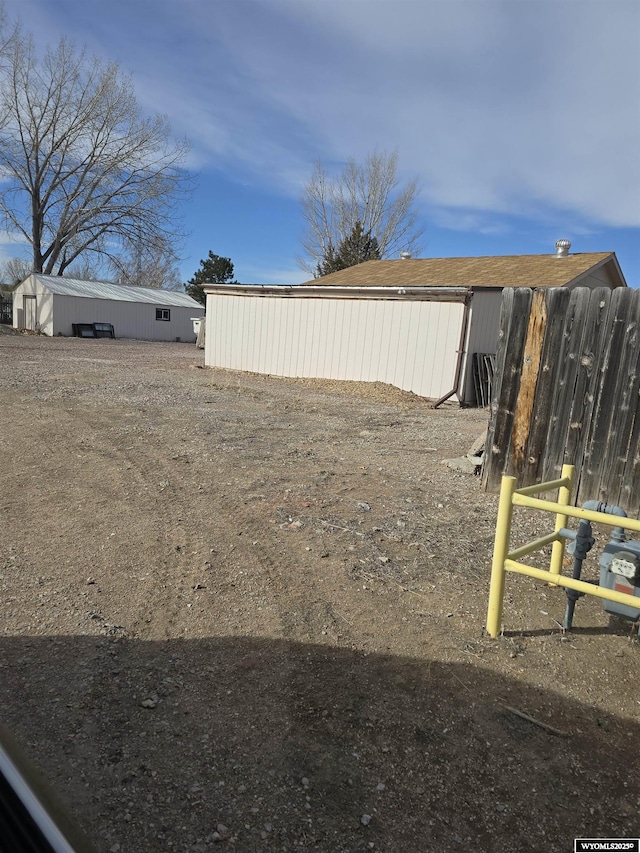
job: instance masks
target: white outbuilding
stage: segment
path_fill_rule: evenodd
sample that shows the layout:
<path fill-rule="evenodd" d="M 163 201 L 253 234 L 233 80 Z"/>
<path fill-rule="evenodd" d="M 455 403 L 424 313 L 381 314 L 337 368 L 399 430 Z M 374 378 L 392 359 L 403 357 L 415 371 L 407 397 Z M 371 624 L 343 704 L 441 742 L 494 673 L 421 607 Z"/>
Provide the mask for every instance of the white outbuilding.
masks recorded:
<path fill-rule="evenodd" d="M 296 286 L 212 284 L 203 286 L 207 295 L 205 365 L 289 377 L 308 377 L 388 383 L 442 403 L 455 395 L 461 403 L 487 405 L 499 329 L 502 291 L 505 287 L 614 287 L 627 286 L 614 253 L 568 254 L 569 241 L 558 241 L 555 254 L 543 255 L 385 260 L 372 260 Z"/>
<path fill-rule="evenodd" d="M 15 328 L 32 330 L 51 336 L 103 336 L 112 329 L 114 337 L 145 340 L 194 342 L 196 338 L 193 320 L 204 316 L 204 307 L 186 294 L 167 290 L 120 285 L 108 282 L 90 281 L 34 273 L 28 276 L 13 292 L 13 324 Z"/>

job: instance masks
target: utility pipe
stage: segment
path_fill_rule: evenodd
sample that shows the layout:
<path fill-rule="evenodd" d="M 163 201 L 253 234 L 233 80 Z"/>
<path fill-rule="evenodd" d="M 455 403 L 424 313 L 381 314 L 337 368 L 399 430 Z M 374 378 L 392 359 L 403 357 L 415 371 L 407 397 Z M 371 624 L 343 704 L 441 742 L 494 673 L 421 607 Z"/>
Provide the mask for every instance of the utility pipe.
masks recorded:
<path fill-rule="evenodd" d="M 612 505 L 595 500 L 590 500 L 582 504 L 582 508 L 588 510 L 617 516 L 627 518 L 627 514 L 624 509 L 616 505 Z M 625 543 L 626 537 L 623 527 L 619 526 L 612 529 L 610 540 L 618 543 Z"/>
<path fill-rule="evenodd" d="M 470 295 L 468 292 L 464 302 L 464 308 L 460 339 L 457 352 L 457 358 L 454 381 L 454 386 L 452 390 L 442 397 L 433 404 L 433 409 L 436 409 L 455 394 L 459 394 L 459 390 L 463 360 L 466 353 L 466 341 L 469 317 L 470 309 Z"/>
<path fill-rule="evenodd" d="M 591 523 L 584 519 L 580 522 L 574 542 L 574 562 L 572 576 L 574 580 L 580 580 L 583 561 L 595 543 L 592 533 Z M 584 592 L 566 587 L 565 591 L 567 598 L 567 605 L 563 624 L 566 630 L 570 630 L 572 626 L 572 622 L 576 603 L 578 599 L 584 595 Z"/>

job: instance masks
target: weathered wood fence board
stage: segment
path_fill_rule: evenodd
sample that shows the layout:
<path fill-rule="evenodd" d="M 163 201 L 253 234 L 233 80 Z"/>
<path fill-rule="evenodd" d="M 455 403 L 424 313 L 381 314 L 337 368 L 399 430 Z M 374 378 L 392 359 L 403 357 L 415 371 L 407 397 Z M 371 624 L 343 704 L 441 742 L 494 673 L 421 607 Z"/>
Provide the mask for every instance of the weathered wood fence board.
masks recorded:
<path fill-rule="evenodd" d="M 574 310 L 570 347 L 566 352 L 561 353 L 560 358 L 567 361 L 568 380 L 565 387 L 560 389 L 561 399 L 558 414 L 558 432 L 549 443 L 551 447 L 560 448 L 564 445 L 564 459 L 583 459 L 594 403 L 593 386 L 598 365 L 597 353 L 601 352 L 603 346 L 604 320 L 608 311 L 611 291 L 607 290 L 590 291 L 587 299 L 582 290 L 574 290 L 571 296 L 567 319 Z M 560 477 L 563 460 L 558 458 L 558 454 L 548 454 L 543 474 L 544 480 Z"/>
<path fill-rule="evenodd" d="M 580 287 L 572 291 L 560 288 L 532 290 L 520 288 L 504 290 L 491 413 L 483 478 L 485 490 L 498 491 L 502 474 L 513 474 L 521 486 L 559 477 L 563 463 L 576 465 L 577 504 L 593 498 L 623 506 L 631 515 L 640 512 L 640 292 L 626 288 L 592 290 Z"/>
<path fill-rule="evenodd" d="M 638 441 L 638 430 L 640 419 L 640 299 L 636 299 L 625 330 L 624 353 L 624 361 L 618 373 L 623 386 L 619 388 L 619 402 L 620 422 L 615 445 L 611 449 L 612 462 L 609 477 L 611 481 L 620 483 L 619 493 L 614 502 L 626 507 L 631 501 L 632 491 L 630 487 L 634 465 L 637 465 Z"/>
<path fill-rule="evenodd" d="M 562 363 L 558 356 L 556 341 L 563 343 L 563 318 L 569 305 L 570 292 L 565 289 L 558 288 L 546 294 L 542 291 L 538 291 L 533 295 L 547 303 L 546 310 L 547 317 L 541 348 L 538 377 L 533 377 L 535 384 L 535 393 L 534 406 L 531 416 L 524 465 L 524 477 L 530 482 L 538 482 L 542 480 L 544 464 L 546 456 L 544 450 L 546 446 L 551 417 L 554 386 L 557 371 Z"/>
<path fill-rule="evenodd" d="M 492 450 L 485 455 L 492 460 L 490 466 L 485 465 L 485 484 L 491 491 L 499 488 L 501 473 L 508 465 L 508 455 L 510 450 L 514 416 L 518 397 L 528 319 L 533 292 L 528 288 L 504 289 L 501 310 L 500 328 L 496 352 L 496 371 L 494 375 L 493 400 L 499 399 L 502 418 L 491 417 L 486 447 Z M 492 413 L 495 404 L 492 400 Z"/>

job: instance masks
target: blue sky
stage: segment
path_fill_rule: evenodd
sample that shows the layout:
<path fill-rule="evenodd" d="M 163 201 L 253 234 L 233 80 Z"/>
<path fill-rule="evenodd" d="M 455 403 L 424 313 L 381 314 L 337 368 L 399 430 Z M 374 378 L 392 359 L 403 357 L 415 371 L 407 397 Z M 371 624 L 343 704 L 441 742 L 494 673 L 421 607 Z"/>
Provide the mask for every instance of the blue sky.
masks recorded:
<path fill-rule="evenodd" d="M 374 149 L 397 150 L 402 177 L 420 182 L 419 211 L 424 231 L 421 256 L 552 253 L 555 239 L 568 236 L 574 252 L 615 251 L 630 286 L 640 287 L 640 3 L 633 0 L 275 0 L 4 0 L 5 7 L 43 47 L 66 35 L 106 60 L 117 60 L 132 76 L 139 101 L 147 111 L 167 114 L 175 135 L 188 137 L 192 146 L 189 164 L 198 186 L 183 212 L 187 232 L 180 267 L 185 282 L 209 251 L 232 258 L 237 280 L 247 283 L 296 283 L 309 278 L 298 266 L 301 191 L 318 157 L 331 169 L 339 169 L 347 158 L 363 159 Z M 0 259 L 27 252 L 23 246 L 0 243 Z"/>

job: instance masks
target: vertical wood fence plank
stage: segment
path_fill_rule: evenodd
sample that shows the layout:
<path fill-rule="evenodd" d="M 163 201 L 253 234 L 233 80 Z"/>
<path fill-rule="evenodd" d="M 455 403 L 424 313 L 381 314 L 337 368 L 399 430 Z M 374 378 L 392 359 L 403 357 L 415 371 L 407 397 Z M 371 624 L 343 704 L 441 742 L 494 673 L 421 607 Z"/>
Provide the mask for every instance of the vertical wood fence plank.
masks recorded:
<path fill-rule="evenodd" d="M 640 436 L 634 429 L 635 441 L 635 455 L 632 461 L 628 468 L 628 470 L 632 476 L 625 488 L 629 489 L 629 496 L 625 503 L 625 507 L 629 516 L 636 518 L 640 518 L 640 459 L 639 442 Z"/>
<path fill-rule="evenodd" d="M 528 287 L 504 290 L 501 317 L 501 325 L 496 355 L 496 383 L 494 400 L 492 402 L 492 427 L 487 442 L 485 473 L 483 478 L 485 489 L 494 490 L 498 488 L 508 458 L 515 410 L 519 390 L 525 342 L 532 296 L 532 292 Z"/>
<path fill-rule="evenodd" d="M 533 292 L 524 348 L 519 391 L 514 414 L 511 449 L 511 460 L 510 473 L 518 479 L 518 484 L 523 485 L 522 479 L 526 461 L 526 449 L 528 444 L 538 381 L 540 373 L 540 366 L 547 319 L 546 304 L 546 294 L 544 290 L 539 289 Z"/>
<path fill-rule="evenodd" d="M 548 452 L 544 455 L 542 470 L 538 473 L 541 480 L 546 481 L 560 478 L 563 463 L 574 464 L 574 460 L 570 458 L 566 452 L 568 427 L 570 422 L 570 415 L 577 383 L 583 334 L 588 317 L 589 300 L 591 291 L 585 288 L 577 288 L 570 292 L 570 299 L 563 318 L 562 343 L 558 357 L 558 370 L 554 387 L 546 441 Z"/>
<path fill-rule="evenodd" d="M 601 491 L 603 469 L 608 462 L 607 455 L 608 444 L 615 439 L 616 423 L 613 419 L 615 400 L 616 382 L 611 380 L 615 375 L 615 367 L 623 345 L 626 322 L 623 297 L 624 289 L 618 288 L 613 291 L 606 318 L 602 328 L 602 343 L 594 390 L 594 403 L 587 443 L 581 466 L 581 474 L 577 492 L 581 503 L 591 499 L 606 500 L 606 494 Z"/>
<path fill-rule="evenodd" d="M 636 379 L 636 395 L 633 401 L 636 411 L 636 415 L 630 437 L 630 441 L 625 470 L 622 479 L 619 505 L 625 509 L 629 515 L 640 518 L 640 414 L 638 410 L 640 406 L 640 391 L 637 387 L 637 376 Z M 636 373 L 640 375 L 640 350 L 636 353 L 637 361 Z"/>
<path fill-rule="evenodd" d="M 496 344 L 495 368 L 492 395 L 490 402 L 490 417 L 485 446 L 485 460 L 483 464 L 482 475 L 483 489 L 494 490 L 501 480 L 504 455 L 495 453 L 490 450 L 494 445 L 494 437 L 497 425 L 497 417 L 505 372 L 505 364 L 509 334 L 509 329 L 513 312 L 514 291 L 510 289 L 504 289 L 502 295 L 498 338 Z"/>
<path fill-rule="evenodd" d="M 609 376 L 605 378 L 605 382 L 615 384 L 614 407 L 612 414 L 612 429 L 608 446 L 606 451 L 607 463 L 603 469 L 601 477 L 600 492 L 605 494 L 608 502 L 620 505 L 629 512 L 634 511 L 632 496 L 624 491 L 623 486 L 625 470 L 632 464 L 633 448 L 631 441 L 638 412 L 640 333 L 640 301 L 638 291 L 621 290 L 620 313 L 624 316 L 625 322 L 622 351 L 618 355 L 618 359 L 613 358 L 610 365 Z"/>
<path fill-rule="evenodd" d="M 571 292 L 563 288 L 554 288 L 541 291 L 545 298 L 547 319 L 545 328 L 537 380 L 534 404 L 530 420 L 529 433 L 522 476 L 522 486 L 542 481 L 542 472 L 546 458 L 557 460 L 561 468 L 565 447 L 552 447 L 548 445 L 547 438 L 555 387 L 562 362 L 565 320 L 571 297 Z"/>
<path fill-rule="evenodd" d="M 599 367 L 601 357 L 605 347 L 606 320 L 608 316 L 612 290 L 605 288 L 599 288 L 590 292 L 588 311 L 579 352 L 578 371 L 568 421 L 565 454 L 565 462 L 576 465 L 576 481 L 574 497 L 578 495 L 581 471 L 589 437 L 592 416 L 598 397 Z"/>
<path fill-rule="evenodd" d="M 640 343 L 639 339 L 640 319 L 640 291 L 636 290 L 633 293 L 633 313 L 636 323 L 636 352 L 630 362 L 630 368 L 635 374 L 634 378 L 630 380 L 629 399 L 630 412 L 633 412 L 633 423 L 631 427 L 625 467 L 622 475 L 620 493 L 618 501 L 620 506 L 624 507 L 628 514 L 636 517 L 640 516 Z"/>

